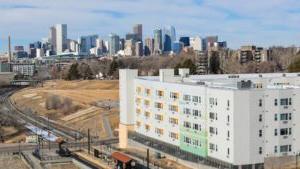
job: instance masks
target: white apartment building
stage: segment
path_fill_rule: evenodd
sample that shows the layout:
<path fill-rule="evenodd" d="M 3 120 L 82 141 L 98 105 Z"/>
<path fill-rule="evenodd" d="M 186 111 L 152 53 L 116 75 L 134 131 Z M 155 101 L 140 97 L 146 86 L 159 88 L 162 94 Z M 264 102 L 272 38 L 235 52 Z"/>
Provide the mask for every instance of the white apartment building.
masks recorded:
<path fill-rule="evenodd" d="M 222 75 L 189 75 L 189 69 L 179 69 L 179 75 L 174 75 L 174 69 L 161 69 L 158 76 L 138 76 L 138 70 L 122 69 L 120 75 L 120 148 L 127 145 L 128 130 L 141 135 L 175 147 L 176 149 L 184 151 L 221 165 L 222 167 L 239 169 L 240 168 L 258 169 L 263 167 L 264 159 L 268 157 L 293 156 L 300 151 L 300 114 L 295 113 L 300 110 L 300 73 L 252 74 Z"/>
<path fill-rule="evenodd" d="M 63 53 L 66 48 L 67 50 L 67 25 L 65 24 L 57 24 L 56 27 L 56 52 L 59 54 Z"/>

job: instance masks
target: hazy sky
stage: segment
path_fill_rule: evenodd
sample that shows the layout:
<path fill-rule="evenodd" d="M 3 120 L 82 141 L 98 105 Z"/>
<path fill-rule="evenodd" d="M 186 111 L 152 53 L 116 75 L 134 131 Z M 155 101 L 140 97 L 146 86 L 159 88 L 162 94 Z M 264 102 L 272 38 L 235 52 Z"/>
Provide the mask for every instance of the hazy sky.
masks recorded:
<path fill-rule="evenodd" d="M 122 36 L 126 33 L 132 31 L 132 26 L 136 23 L 142 23 L 144 27 L 144 36 L 153 36 L 153 29 L 167 25 L 174 25 L 176 28 L 177 36 L 184 35 L 194 36 L 195 35 L 205 36 L 210 35 L 219 35 L 219 40 L 226 40 L 230 48 L 237 48 L 241 45 L 250 44 L 254 44 L 263 46 L 278 45 L 300 45 L 300 0 L 0 0 L 0 51 L 7 50 L 7 35 L 11 33 L 13 45 L 26 45 L 30 42 L 40 40 L 44 37 L 48 36 L 50 26 L 57 23 L 64 23 L 68 24 L 68 37 L 76 39 L 81 35 L 97 34 L 105 38 L 111 32 L 116 33 Z"/>

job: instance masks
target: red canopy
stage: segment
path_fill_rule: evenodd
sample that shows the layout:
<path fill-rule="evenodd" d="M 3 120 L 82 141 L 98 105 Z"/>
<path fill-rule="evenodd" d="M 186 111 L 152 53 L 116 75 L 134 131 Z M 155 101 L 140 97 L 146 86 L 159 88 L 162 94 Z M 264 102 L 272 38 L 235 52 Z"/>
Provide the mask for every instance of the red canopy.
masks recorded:
<path fill-rule="evenodd" d="M 133 159 L 128 156 L 122 153 L 118 152 L 114 152 L 113 154 L 112 152 L 112 157 L 116 160 L 121 161 L 123 163 L 127 163 L 131 161 Z"/>

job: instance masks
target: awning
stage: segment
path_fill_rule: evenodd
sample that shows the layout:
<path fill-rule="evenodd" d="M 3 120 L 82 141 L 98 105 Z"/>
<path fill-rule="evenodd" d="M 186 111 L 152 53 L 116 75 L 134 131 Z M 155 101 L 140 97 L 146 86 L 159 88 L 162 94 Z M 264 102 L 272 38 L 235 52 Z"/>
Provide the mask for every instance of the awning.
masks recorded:
<path fill-rule="evenodd" d="M 131 161 L 132 159 L 133 161 L 133 159 L 126 155 L 122 153 L 118 152 L 114 152 L 113 154 L 112 152 L 112 156 L 111 154 L 112 158 L 114 158 L 116 160 L 121 161 L 123 163 L 127 163 Z"/>

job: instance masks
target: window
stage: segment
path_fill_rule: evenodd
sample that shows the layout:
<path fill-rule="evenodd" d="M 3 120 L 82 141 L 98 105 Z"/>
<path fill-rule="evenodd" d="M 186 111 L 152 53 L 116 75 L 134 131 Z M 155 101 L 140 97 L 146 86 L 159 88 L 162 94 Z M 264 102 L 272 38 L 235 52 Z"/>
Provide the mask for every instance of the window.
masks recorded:
<path fill-rule="evenodd" d="M 214 98 L 209 98 L 209 103 L 210 105 L 214 105 L 214 102 L 215 104 Z"/>
<path fill-rule="evenodd" d="M 184 101 L 190 101 L 191 99 L 190 95 L 184 95 L 183 98 Z"/>
<path fill-rule="evenodd" d="M 262 107 L 262 99 L 259 99 L 259 107 Z"/>
<path fill-rule="evenodd" d="M 146 131 L 149 131 L 150 129 L 150 125 L 146 124 L 145 127 Z"/>
<path fill-rule="evenodd" d="M 198 101 L 198 96 L 193 96 L 192 99 L 193 102 L 197 103 Z"/>
<path fill-rule="evenodd" d="M 156 94 L 158 97 L 163 97 L 164 96 L 164 92 L 160 90 L 158 90 L 157 89 Z"/>
<path fill-rule="evenodd" d="M 274 105 L 277 106 L 278 104 L 278 100 L 276 98 L 274 101 Z"/>
<path fill-rule="evenodd" d="M 155 106 L 154 104 L 155 108 L 162 109 L 163 109 L 163 104 L 158 102 L 155 102 Z"/>
<path fill-rule="evenodd" d="M 289 146 L 287 145 L 282 145 L 284 146 L 280 146 L 280 152 L 288 152 L 289 148 Z"/>
<path fill-rule="evenodd" d="M 144 104 L 146 107 L 150 106 L 150 101 L 148 100 L 144 100 Z"/>
<path fill-rule="evenodd" d="M 292 115 L 293 114 L 289 113 L 289 120 L 292 120 Z"/>
<path fill-rule="evenodd" d="M 284 99 L 280 99 L 280 105 L 284 106 L 288 105 L 288 98 L 282 98 Z"/>
<path fill-rule="evenodd" d="M 173 99 L 178 99 L 179 95 L 178 93 L 172 92 L 170 94 L 170 98 Z"/>
<path fill-rule="evenodd" d="M 191 138 L 184 136 L 184 142 L 190 144 L 191 144 Z"/>
<path fill-rule="evenodd" d="M 288 128 L 282 128 L 284 129 L 280 129 L 280 135 L 288 135 Z"/>
<path fill-rule="evenodd" d="M 262 147 L 259 147 L 259 154 L 262 154 Z"/>
<path fill-rule="evenodd" d="M 228 99 L 227 101 L 227 107 L 231 106 L 230 105 L 230 101 Z"/>
<path fill-rule="evenodd" d="M 195 130 L 199 130 L 200 132 L 201 128 L 201 125 L 194 123 L 193 126 L 194 131 Z"/>
<path fill-rule="evenodd" d="M 216 148 L 215 144 L 209 143 L 209 149 L 211 150 L 215 150 L 215 146 Z"/>
<path fill-rule="evenodd" d="M 209 130 L 209 131 L 211 134 L 215 134 L 215 128 L 214 127 L 210 127 Z"/>
<path fill-rule="evenodd" d="M 274 135 L 277 136 L 278 134 L 277 129 L 274 130 Z"/>
<path fill-rule="evenodd" d="M 274 114 L 274 120 L 277 121 L 278 119 L 277 114 Z"/>
<path fill-rule="evenodd" d="M 259 137 L 262 137 L 262 130 L 259 130 Z"/>
<path fill-rule="evenodd" d="M 193 110 L 193 116 L 200 117 L 201 117 L 201 113 L 200 115 L 199 110 Z"/>
<path fill-rule="evenodd" d="M 282 114 L 280 114 L 280 120 L 288 120 L 288 114 L 286 113 Z"/>
<path fill-rule="evenodd" d="M 260 113 L 259 118 L 259 122 L 262 122 L 262 115 Z"/>
<path fill-rule="evenodd" d="M 184 121 L 184 127 L 187 128 L 191 128 L 191 123 L 189 122 Z"/>
<path fill-rule="evenodd" d="M 155 133 L 161 135 L 163 135 L 163 129 L 157 128 L 155 128 Z"/>
<path fill-rule="evenodd" d="M 163 120 L 163 115 L 157 114 L 155 114 L 155 119 L 161 121 Z"/>
<path fill-rule="evenodd" d="M 140 88 L 142 87 L 137 87 L 136 90 L 137 93 L 140 94 L 142 89 Z"/>
<path fill-rule="evenodd" d="M 191 114 L 191 112 L 189 108 L 184 108 L 183 111 L 184 114 L 189 115 Z"/>
<path fill-rule="evenodd" d="M 289 145 L 289 152 L 293 151 L 292 150 L 292 145 Z"/>
<path fill-rule="evenodd" d="M 140 127 L 141 126 L 141 122 L 137 121 L 136 124 L 137 127 Z"/>
<path fill-rule="evenodd" d="M 136 111 L 136 112 L 138 115 L 141 114 L 141 109 L 137 108 Z"/>
<path fill-rule="evenodd" d="M 227 136 L 229 140 L 230 137 L 230 131 L 227 131 Z"/>
<path fill-rule="evenodd" d="M 230 154 L 230 150 L 231 149 L 227 148 L 227 153 L 228 157 Z"/>
<path fill-rule="evenodd" d="M 148 119 L 150 116 L 150 112 L 146 111 L 145 114 L 145 115 Z"/>
<path fill-rule="evenodd" d="M 292 105 L 292 98 L 289 98 L 289 105 Z"/>
<path fill-rule="evenodd" d="M 173 132 L 169 132 L 169 136 L 170 138 L 178 140 L 178 134 Z"/>
<path fill-rule="evenodd" d="M 231 116 L 227 115 L 227 123 L 231 122 L 230 121 L 230 117 Z"/>
<path fill-rule="evenodd" d="M 277 146 L 274 146 L 274 153 L 277 153 Z"/>
<path fill-rule="evenodd" d="M 199 140 L 195 139 L 193 139 L 192 143 L 194 146 L 198 146 L 199 144 Z"/>
<path fill-rule="evenodd" d="M 213 120 L 214 118 L 215 120 L 215 116 L 216 114 L 212 112 L 209 113 L 209 118 Z"/>
<path fill-rule="evenodd" d="M 293 134 L 292 133 L 292 128 L 289 128 L 289 135 Z"/>
<path fill-rule="evenodd" d="M 151 90 L 149 89 L 145 89 L 145 92 L 146 96 L 150 96 L 151 92 Z"/>
<path fill-rule="evenodd" d="M 178 112 L 178 106 L 174 105 L 169 105 L 169 111 Z"/>
<path fill-rule="evenodd" d="M 140 105 L 141 101 L 141 98 L 136 98 L 136 100 L 135 100 L 137 105 Z"/>
<path fill-rule="evenodd" d="M 169 121 L 171 124 L 178 125 L 178 119 L 174 118 L 169 118 Z"/>

